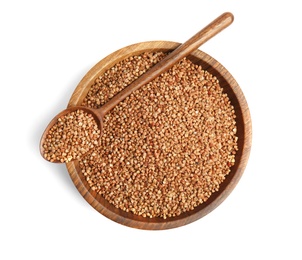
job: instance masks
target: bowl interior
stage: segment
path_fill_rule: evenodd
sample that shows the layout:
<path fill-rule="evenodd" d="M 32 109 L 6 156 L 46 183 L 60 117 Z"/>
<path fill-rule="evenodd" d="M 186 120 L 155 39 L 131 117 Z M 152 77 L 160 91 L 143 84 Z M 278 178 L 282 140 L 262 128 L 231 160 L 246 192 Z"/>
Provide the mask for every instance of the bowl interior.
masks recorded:
<path fill-rule="evenodd" d="M 248 159 L 251 146 L 251 121 L 248 106 L 244 96 L 238 84 L 229 72 L 216 60 L 207 54 L 197 49 L 187 57 L 196 64 L 201 65 L 203 69 L 208 71 L 219 79 L 220 85 L 228 96 L 234 108 L 236 116 L 238 143 L 238 150 L 235 160 L 235 164 L 231 169 L 231 171 L 221 185 L 218 191 L 212 194 L 208 200 L 198 206 L 193 210 L 183 213 L 176 217 L 171 217 L 166 219 L 160 218 L 146 218 L 130 213 L 124 211 L 115 207 L 102 197 L 91 189 L 80 170 L 78 161 L 67 163 L 67 169 L 75 185 L 87 202 L 103 215 L 121 224 L 132 227 L 143 229 L 165 229 L 178 227 L 192 222 L 206 215 L 218 206 L 231 192 L 235 187 L 243 173 Z M 95 79 L 100 75 L 120 61 L 128 57 L 146 52 L 159 51 L 169 52 L 175 49 L 180 43 L 171 42 L 155 41 L 135 44 L 119 50 L 109 55 L 94 66 L 84 77 L 75 90 L 69 102 L 68 106 L 80 105 L 88 92 Z"/>

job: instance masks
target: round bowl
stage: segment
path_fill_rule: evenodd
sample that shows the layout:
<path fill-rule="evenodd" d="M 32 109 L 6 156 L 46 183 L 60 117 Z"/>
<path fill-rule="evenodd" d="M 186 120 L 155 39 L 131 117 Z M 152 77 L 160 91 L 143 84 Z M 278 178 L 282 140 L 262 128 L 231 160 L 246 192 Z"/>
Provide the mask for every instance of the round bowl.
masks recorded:
<path fill-rule="evenodd" d="M 207 54 L 198 49 L 186 57 L 196 64 L 201 65 L 204 70 L 206 70 L 218 78 L 220 85 L 228 96 L 234 108 L 236 116 L 238 143 L 238 151 L 235 158 L 235 165 L 231 167 L 231 171 L 221 185 L 218 191 L 213 193 L 207 201 L 199 205 L 193 210 L 183 213 L 176 217 L 160 218 L 147 218 L 130 213 L 117 208 L 111 204 L 100 195 L 91 189 L 80 169 L 78 160 L 67 163 L 67 168 L 73 182 L 80 193 L 89 204 L 100 213 L 114 221 L 127 226 L 135 228 L 151 230 L 161 230 L 179 227 L 188 224 L 197 220 L 208 214 L 224 201 L 236 186 L 243 173 L 247 163 L 251 147 L 251 120 L 248 106 L 245 98 L 238 84 L 229 72 L 216 60 Z M 154 52 L 158 51 L 169 52 L 178 47 L 180 43 L 164 41 L 150 41 L 131 45 L 116 51 L 100 61 L 85 75 L 76 88 L 70 99 L 68 106 L 81 105 L 91 86 L 94 82 L 96 78 L 120 61 L 130 56 L 141 54 L 145 52 Z"/>

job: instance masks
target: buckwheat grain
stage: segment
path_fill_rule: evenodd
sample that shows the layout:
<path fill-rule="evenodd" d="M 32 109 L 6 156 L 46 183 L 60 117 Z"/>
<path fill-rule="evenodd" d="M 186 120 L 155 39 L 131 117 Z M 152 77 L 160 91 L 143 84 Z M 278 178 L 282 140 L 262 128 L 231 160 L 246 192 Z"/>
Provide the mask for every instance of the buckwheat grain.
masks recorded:
<path fill-rule="evenodd" d="M 103 133 L 101 137 L 100 145 L 84 156 L 80 161 L 80 168 L 91 188 L 102 196 L 116 207 L 128 212 L 146 217 L 160 217 L 164 218 L 177 216 L 184 212 L 192 210 L 197 206 L 204 202 L 215 192 L 219 190 L 220 184 L 224 181 L 235 161 L 235 154 L 238 149 L 237 144 L 235 113 L 228 97 L 220 86 L 217 78 L 189 60 L 183 59 L 169 70 L 132 94 L 105 116 Z M 107 71 L 97 79 L 82 104 L 94 108 L 99 107 L 151 67 L 167 54 L 160 52 L 155 53 L 146 53 L 128 58 L 120 62 Z"/>
<path fill-rule="evenodd" d="M 51 162 L 56 161 L 64 162 L 68 162 L 74 159 L 80 159 L 81 156 L 98 145 L 99 140 L 100 136 L 100 131 L 97 124 L 91 114 L 86 113 L 82 110 L 76 110 L 65 115 L 59 118 L 56 123 L 47 133 L 46 139 L 43 144 L 44 154 L 44 158 Z"/>

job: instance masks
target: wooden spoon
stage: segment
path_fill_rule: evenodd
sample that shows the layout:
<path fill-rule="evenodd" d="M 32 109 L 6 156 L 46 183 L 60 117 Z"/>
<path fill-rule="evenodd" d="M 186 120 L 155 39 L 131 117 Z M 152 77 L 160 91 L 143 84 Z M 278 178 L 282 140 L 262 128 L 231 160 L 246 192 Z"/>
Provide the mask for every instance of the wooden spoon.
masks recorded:
<path fill-rule="evenodd" d="M 40 152 L 43 157 L 45 152 L 44 149 L 43 144 L 50 129 L 57 123 L 59 118 L 72 112 L 78 110 L 82 110 L 92 115 L 97 123 L 102 135 L 103 123 L 103 119 L 106 114 L 118 104 L 131 94 L 133 92 L 146 84 L 170 68 L 175 64 L 188 55 L 217 34 L 227 27 L 233 22 L 234 18 L 232 14 L 228 12 L 221 15 L 200 31 L 184 43 L 151 68 L 144 74 L 124 89 L 117 94 L 100 108 L 96 109 L 82 106 L 75 106 L 65 109 L 53 118 L 43 133 L 40 143 Z M 59 163 L 62 161 L 51 161 L 54 162 Z"/>

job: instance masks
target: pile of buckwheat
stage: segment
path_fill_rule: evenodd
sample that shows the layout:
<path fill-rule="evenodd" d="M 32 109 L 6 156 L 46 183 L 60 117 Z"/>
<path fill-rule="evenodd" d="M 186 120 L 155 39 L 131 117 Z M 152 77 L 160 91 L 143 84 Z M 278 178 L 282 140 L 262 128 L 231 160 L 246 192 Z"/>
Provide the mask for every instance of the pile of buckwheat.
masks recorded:
<path fill-rule="evenodd" d="M 47 133 L 46 137 L 43 143 L 44 154 L 43 155 L 45 159 L 51 162 L 57 161 L 62 162 L 68 162 L 74 159 L 80 159 L 82 155 L 86 153 L 90 150 L 97 146 L 100 138 L 100 131 L 97 124 L 91 114 L 86 113 L 82 110 L 78 110 L 68 113 L 58 118 L 57 122 L 53 125 Z"/>
<path fill-rule="evenodd" d="M 169 70 L 132 94 L 105 116 L 100 145 L 87 154 L 79 162 L 82 173 L 93 190 L 100 194 L 116 207 L 128 212 L 147 217 L 160 217 L 164 218 L 177 216 L 184 212 L 191 210 L 208 199 L 214 191 L 218 191 L 220 184 L 224 181 L 235 161 L 235 156 L 237 149 L 236 124 L 234 110 L 227 95 L 223 91 L 215 77 L 187 59 L 183 59 Z M 163 58 L 166 54 L 159 52 L 130 57 L 118 63 L 98 78 L 92 86 L 82 105 L 97 108 L 104 104 L 112 97 Z"/>

